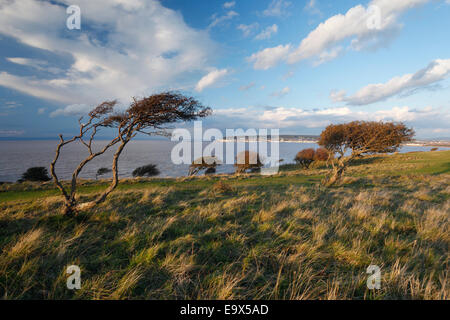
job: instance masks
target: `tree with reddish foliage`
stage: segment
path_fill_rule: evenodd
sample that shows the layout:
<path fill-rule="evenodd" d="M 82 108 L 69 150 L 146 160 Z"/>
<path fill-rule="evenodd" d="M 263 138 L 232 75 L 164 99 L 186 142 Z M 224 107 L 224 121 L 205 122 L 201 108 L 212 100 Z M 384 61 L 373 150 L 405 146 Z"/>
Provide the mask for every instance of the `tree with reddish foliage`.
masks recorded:
<path fill-rule="evenodd" d="M 297 153 L 297 154 L 294 160 L 297 164 L 301 165 L 303 169 L 308 169 L 310 165 L 314 162 L 315 158 L 315 150 L 312 148 L 307 148 L 309 149 L 304 149 Z"/>
<path fill-rule="evenodd" d="M 328 161 L 330 158 L 330 154 L 327 149 L 323 148 L 318 148 L 315 152 L 314 160 L 317 161 Z"/>
<path fill-rule="evenodd" d="M 401 144 L 411 141 L 415 133 L 413 129 L 406 127 L 403 123 L 354 121 L 346 124 L 330 125 L 321 133 L 320 139 L 318 144 L 326 149 L 333 155 L 337 154 L 337 160 L 332 162 L 333 170 L 331 175 L 324 183 L 329 186 L 337 182 L 342 177 L 347 166 L 351 161 L 363 155 L 381 153 L 392 153 L 397 151 Z M 351 154 L 346 156 L 349 152 Z"/>
<path fill-rule="evenodd" d="M 134 98 L 128 109 L 123 112 L 114 112 L 116 101 L 105 101 L 92 110 L 89 114 L 86 122 L 82 123 L 83 118 L 79 118 L 79 133 L 68 140 L 59 135 L 60 141 L 56 149 L 55 156 L 50 166 L 51 174 L 56 185 L 64 197 L 64 213 L 69 216 L 81 210 L 90 209 L 103 202 L 110 193 L 115 189 L 119 182 L 118 167 L 118 160 L 126 145 L 139 133 L 150 135 L 168 135 L 165 129 L 170 129 L 166 126 L 172 123 L 190 121 L 210 115 L 211 109 L 204 106 L 194 98 L 173 92 L 164 92 L 140 99 Z M 117 146 L 113 156 L 112 167 L 113 178 L 109 187 L 94 200 L 84 203 L 79 203 L 76 194 L 78 177 L 85 165 L 114 146 Z M 56 175 L 55 167 L 64 146 L 74 142 L 80 142 L 88 150 L 88 156 L 79 163 L 72 174 L 70 189 L 66 189 Z M 98 150 L 94 150 L 93 143 L 98 132 L 103 128 L 114 128 L 117 135 L 104 146 Z"/>

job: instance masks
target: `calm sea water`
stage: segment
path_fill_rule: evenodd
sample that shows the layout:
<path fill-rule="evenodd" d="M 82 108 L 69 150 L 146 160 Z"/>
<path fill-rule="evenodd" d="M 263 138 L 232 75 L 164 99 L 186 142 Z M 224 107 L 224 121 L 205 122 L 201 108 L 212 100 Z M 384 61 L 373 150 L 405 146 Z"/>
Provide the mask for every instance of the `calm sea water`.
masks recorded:
<path fill-rule="evenodd" d="M 16 181 L 20 178 L 21 174 L 31 167 L 42 166 L 49 168 L 50 163 L 53 159 L 57 141 L 0 141 L 0 181 L 11 182 Z M 188 165 L 177 165 L 173 164 L 170 157 L 172 148 L 176 145 L 176 142 L 156 140 L 146 141 L 132 141 L 126 147 L 119 161 L 119 173 L 121 177 L 130 177 L 133 170 L 138 167 L 149 164 L 156 164 L 161 173 L 160 177 L 173 177 L 186 176 L 188 171 Z M 61 179 L 69 179 L 72 172 L 80 161 L 87 155 L 86 149 L 83 145 L 75 143 L 65 146 L 56 168 L 57 173 Z M 84 168 L 80 175 L 81 178 L 93 179 L 97 170 L 101 167 L 111 167 L 113 148 L 111 150 L 95 159 Z M 279 147 L 280 151 L 280 158 L 286 160 L 282 163 L 292 163 L 296 153 L 302 149 L 311 147 L 318 148 L 315 143 L 287 143 L 281 142 Z M 430 147 L 405 146 L 399 152 L 424 151 L 430 151 Z M 218 168 L 217 173 L 230 173 L 234 170 L 232 165 L 223 165 Z M 105 142 L 98 142 L 98 148 Z"/>

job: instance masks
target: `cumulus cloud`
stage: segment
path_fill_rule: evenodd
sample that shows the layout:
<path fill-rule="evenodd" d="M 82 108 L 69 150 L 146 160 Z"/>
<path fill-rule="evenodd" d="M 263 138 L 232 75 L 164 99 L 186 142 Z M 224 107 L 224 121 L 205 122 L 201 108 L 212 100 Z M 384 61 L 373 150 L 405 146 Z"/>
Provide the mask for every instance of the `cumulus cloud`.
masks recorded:
<path fill-rule="evenodd" d="M 349 96 L 346 95 L 345 91 L 333 92 L 330 94 L 330 98 L 335 102 L 345 102 L 350 105 L 365 105 L 385 100 L 393 96 L 410 92 L 438 83 L 438 82 L 450 77 L 450 59 L 438 59 L 433 61 L 426 67 L 413 74 L 406 74 L 402 76 L 395 77 L 385 83 L 375 84 L 370 84 L 360 90 L 353 95 Z"/>
<path fill-rule="evenodd" d="M 278 31 L 278 26 L 275 24 L 271 25 L 273 26 L 268 26 L 255 37 L 256 40 L 260 40 L 269 39 L 273 36 L 272 35 L 277 33 Z"/>
<path fill-rule="evenodd" d="M 214 69 L 214 70 L 210 72 L 206 75 L 200 79 L 196 86 L 196 91 L 200 92 L 204 90 L 205 88 L 210 87 L 216 84 L 227 75 L 231 72 L 227 69 L 223 69 L 219 70 L 218 69 Z"/>
<path fill-rule="evenodd" d="M 280 45 L 276 47 L 271 48 L 267 48 L 254 54 L 246 59 L 250 62 L 253 62 L 254 69 L 259 70 L 267 70 L 277 65 L 280 61 L 284 59 L 291 49 L 291 47 L 289 44 L 284 46 Z"/>
<path fill-rule="evenodd" d="M 1 3 L 0 8 L 0 33 L 13 38 L 25 45 L 59 54 L 73 61 L 69 68 L 60 76 L 42 78 L 21 76 L 5 72 L 0 72 L 0 85 L 30 95 L 71 105 L 76 104 L 96 104 L 106 99 L 116 98 L 127 101 L 133 96 L 148 94 L 158 90 L 185 87 L 192 87 L 196 84 L 186 80 L 186 74 L 199 74 L 209 70 L 210 57 L 214 56 L 215 45 L 206 31 L 200 31 L 189 27 L 184 21 L 180 13 L 162 6 L 160 2 L 155 0 L 126 2 L 122 0 L 80 0 L 76 2 L 82 10 L 82 32 L 65 29 L 66 7 L 72 3 L 68 0 L 55 2 L 28 0 L 14 0 Z M 43 63 L 11 57 L 10 62 L 36 67 L 47 67 Z M 89 29 L 83 29 L 85 25 L 95 26 Z"/>
<path fill-rule="evenodd" d="M 290 51 L 284 51 L 284 56 L 278 56 L 276 63 L 260 68 L 265 63 L 256 58 L 265 56 L 260 52 L 270 52 L 281 46 L 273 48 L 266 48 L 259 52 L 252 55 L 255 69 L 267 69 L 282 61 L 293 64 L 306 59 L 311 59 L 318 58 L 320 65 L 321 57 L 326 56 L 330 59 L 337 57 L 336 50 L 349 40 L 351 41 L 350 49 L 359 50 L 370 47 L 374 48 L 387 44 L 402 26 L 398 21 L 399 16 L 404 12 L 414 7 L 421 5 L 431 0 L 399 0 L 395 1 L 385 0 L 372 0 L 365 8 L 362 4 L 351 8 L 344 14 L 340 14 L 333 16 L 321 23 L 303 39 L 297 47 L 291 44 L 288 44 L 280 47 L 289 47 Z"/>
<path fill-rule="evenodd" d="M 287 9 L 291 6 L 291 2 L 283 0 L 272 0 L 267 9 L 264 10 L 262 14 L 265 16 L 272 16 L 279 17 L 287 15 L 289 12 Z"/>

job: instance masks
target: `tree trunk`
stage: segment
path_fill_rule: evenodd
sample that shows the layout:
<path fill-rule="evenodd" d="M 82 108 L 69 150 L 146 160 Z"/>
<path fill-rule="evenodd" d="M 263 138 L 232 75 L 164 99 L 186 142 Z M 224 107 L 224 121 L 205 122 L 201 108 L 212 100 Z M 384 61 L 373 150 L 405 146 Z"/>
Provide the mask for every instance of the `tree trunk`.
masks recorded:
<path fill-rule="evenodd" d="M 69 217 L 73 217 L 76 213 L 76 204 L 74 200 L 72 201 L 66 199 L 64 204 L 63 213 L 65 216 Z"/>
<path fill-rule="evenodd" d="M 344 167 L 335 167 L 331 176 L 325 183 L 326 186 L 331 186 L 338 182 L 341 179 L 344 172 Z"/>
<path fill-rule="evenodd" d="M 100 195 L 93 201 L 88 202 L 79 204 L 75 207 L 76 211 L 88 210 L 105 201 L 107 197 L 117 186 L 119 181 L 118 166 L 118 161 L 121 154 L 124 148 L 129 141 L 130 140 L 124 140 L 120 145 L 114 154 L 112 167 L 113 175 L 113 179 L 109 187 Z"/>
<path fill-rule="evenodd" d="M 335 164 L 332 161 L 333 169 L 332 173 L 329 178 L 324 181 L 324 185 L 328 187 L 331 186 L 340 181 L 345 171 L 347 161 L 344 160 L 344 158 L 340 158 L 342 159 L 338 159 L 337 164 Z"/>

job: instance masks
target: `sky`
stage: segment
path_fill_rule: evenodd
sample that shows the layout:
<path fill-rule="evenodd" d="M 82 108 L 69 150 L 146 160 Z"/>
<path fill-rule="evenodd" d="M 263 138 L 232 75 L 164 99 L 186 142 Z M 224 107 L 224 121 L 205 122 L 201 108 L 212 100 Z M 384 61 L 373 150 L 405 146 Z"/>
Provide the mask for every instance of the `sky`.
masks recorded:
<path fill-rule="evenodd" d="M 204 121 L 204 127 L 224 129 L 275 128 L 282 134 L 319 134 L 329 124 L 356 120 L 401 121 L 414 128 L 418 138 L 450 137 L 450 0 L 336 0 L 237 0 L 233 1 L 201 0 L 51 0 L 0 0 L 0 138 L 51 138 L 59 134 L 70 135 L 77 132 L 78 118 L 103 101 L 118 99 L 120 108 L 125 108 L 133 97 L 142 97 L 166 90 L 176 90 L 195 97 L 214 110 L 213 115 Z M 80 29 L 76 28 L 75 11 L 66 11 L 73 4 L 80 9 Z"/>

